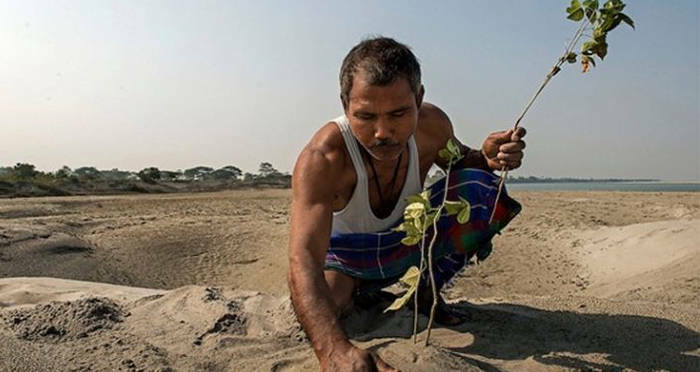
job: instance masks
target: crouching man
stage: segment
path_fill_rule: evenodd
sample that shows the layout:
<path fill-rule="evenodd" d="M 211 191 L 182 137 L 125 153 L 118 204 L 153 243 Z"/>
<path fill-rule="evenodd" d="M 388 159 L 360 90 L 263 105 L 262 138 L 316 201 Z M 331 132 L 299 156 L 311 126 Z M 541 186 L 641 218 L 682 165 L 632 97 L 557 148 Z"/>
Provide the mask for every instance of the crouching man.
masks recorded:
<path fill-rule="evenodd" d="M 463 267 L 466 260 L 475 255 L 482 259 L 491 251 L 490 238 L 518 213 L 520 206 L 506 195 L 501 195 L 498 205 L 494 207 L 498 178 L 491 171 L 520 167 L 523 156 L 525 130 L 494 132 L 486 138 L 480 150 L 470 149 L 454 138 L 452 125 L 446 114 L 435 105 L 425 102 L 419 63 L 408 47 L 391 39 L 381 37 L 363 41 L 354 47 L 344 59 L 340 72 L 341 100 L 345 114 L 331 121 L 317 131 L 298 157 L 293 173 L 293 196 L 289 245 L 289 286 L 294 310 L 310 340 L 323 371 L 349 371 L 394 370 L 377 356 L 350 343 L 339 322 L 339 315 L 353 305 L 353 297 L 393 284 L 411 266 L 419 264 L 420 252 L 418 247 L 400 244 L 402 233 L 390 231 L 401 221 L 407 196 L 421 192 L 426 175 L 433 164 L 445 169 L 448 164 L 437 155 L 450 138 L 459 144 L 463 157 L 449 178 L 435 184 L 433 195 L 441 193 L 447 181 L 449 186 L 448 196 L 452 201 L 461 195 L 473 204 L 469 223 L 461 225 L 444 217 L 435 250 L 436 282 L 440 288 Z M 462 320 L 441 300 L 435 321 L 448 325 L 459 324 Z M 423 289 L 419 307 L 424 313 L 432 302 L 431 291 Z M 496 208 L 494 221 L 489 223 L 492 209 Z"/>

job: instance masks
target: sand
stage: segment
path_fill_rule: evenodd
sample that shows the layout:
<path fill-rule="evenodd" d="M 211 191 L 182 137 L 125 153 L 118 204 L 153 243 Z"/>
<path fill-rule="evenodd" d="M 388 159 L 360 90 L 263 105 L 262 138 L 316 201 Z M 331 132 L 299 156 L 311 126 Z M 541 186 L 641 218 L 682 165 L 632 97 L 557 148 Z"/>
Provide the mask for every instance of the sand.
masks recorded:
<path fill-rule="evenodd" d="M 318 364 L 291 309 L 286 284 L 286 249 L 291 192 L 287 190 L 255 190 L 212 193 L 124 196 L 35 198 L 0 200 L 0 370 L 23 371 L 119 370 L 202 371 L 257 370 L 264 371 L 302 371 L 318 369 Z M 463 326 L 434 329 L 429 347 L 411 341 L 412 312 L 405 310 L 383 315 L 385 303 L 352 312 L 343 322 L 354 343 L 379 353 L 385 360 L 404 371 L 484 371 L 657 370 L 690 371 L 700 368 L 700 193 L 564 192 L 520 192 L 511 193 L 525 206 L 523 212 L 494 242 L 494 254 L 481 264 L 468 267 L 444 293 L 448 301 L 471 318 Z M 428 320 L 420 318 L 422 330 Z"/>

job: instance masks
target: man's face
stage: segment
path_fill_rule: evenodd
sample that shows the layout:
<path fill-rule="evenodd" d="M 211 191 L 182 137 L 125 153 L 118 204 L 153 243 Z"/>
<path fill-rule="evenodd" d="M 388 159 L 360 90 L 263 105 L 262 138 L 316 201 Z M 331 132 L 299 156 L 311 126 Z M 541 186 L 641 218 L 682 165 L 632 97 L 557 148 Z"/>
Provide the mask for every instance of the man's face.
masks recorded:
<path fill-rule="evenodd" d="M 364 146 L 370 155 L 380 161 L 396 159 L 404 150 L 409 137 L 415 132 L 417 126 L 419 105 L 422 93 L 417 103 L 416 95 L 405 78 L 398 78 L 390 84 L 383 86 L 372 85 L 366 82 L 365 73 L 361 72 L 355 75 L 349 97 L 346 112 L 351 127 L 360 144 Z"/>

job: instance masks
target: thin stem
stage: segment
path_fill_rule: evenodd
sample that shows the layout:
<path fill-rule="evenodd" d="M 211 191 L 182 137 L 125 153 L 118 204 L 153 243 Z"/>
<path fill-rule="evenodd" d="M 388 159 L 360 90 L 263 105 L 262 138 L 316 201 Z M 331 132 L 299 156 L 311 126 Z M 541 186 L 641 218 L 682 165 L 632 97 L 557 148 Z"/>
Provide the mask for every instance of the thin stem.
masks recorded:
<path fill-rule="evenodd" d="M 433 296 L 433 302 L 431 308 L 427 331 L 427 334 L 425 342 L 425 346 L 429 345 L 429 340 L 434 319 L 438 295 L 433 270 L 433 247 L 438 234 L 437 229 L 437 223 L 441 215 L 442 210 L 446 202 L 447 198 L 449 183 L 449 179 L 452 163 L 452 159 L 450 159 L 447 170 L 445 180 L 444 193 L 442 202 L 438 208 L 436 214 L 436 216 L 433 222 L 433 234 L 428 249 L 428 265 Z"/>
<path fill-rule="evenodd" d="M 563 54 L 547 74 L 544 80 L 528 102 L 523 110 L 516 120 L 513 129 L 514 130 L 518 129 L 519 124 L 536 99 L 551 79 L 554 76 L 559 72 L 568 55 L 578 43 L 586 27 L 590 24 L 590 20 L 586 17 L 584 17 L 585 21 L 583 21 L 575 33 L 571 41 L 567 46 Z M 497 194 L 489 221 L 489 226 L 492 222 L 496 211 L 496 207 L 502 191 L 503 186 L 507 177 L 508 171 L 505 165 L 501 168 L 502 176 L 500 180 Z"/>
<path fill-rule="evenodd" d="M 421 253 L 419 268 L 419 281 L 418 285 L 414 294 L 414 321 L 413 336 L 414 344 L 418 343 L 417 342 L 418 317 L 418 300 L 419 296 L 418 296 L 420 288 L 420 279 L 422 276 L 424 270 L 424 266 L 425 236 L 425 232 L 423 232 L 422 237 L 420 248 L 420 255 Z"/>

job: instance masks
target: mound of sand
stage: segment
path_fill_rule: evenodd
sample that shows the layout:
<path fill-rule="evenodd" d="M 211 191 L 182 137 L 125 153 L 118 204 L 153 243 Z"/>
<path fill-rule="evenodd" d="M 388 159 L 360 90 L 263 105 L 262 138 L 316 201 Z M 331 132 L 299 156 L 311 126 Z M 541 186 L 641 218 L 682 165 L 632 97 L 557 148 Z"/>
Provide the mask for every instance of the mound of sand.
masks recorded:
<path fill-rule="evenodd" d="M 9 200 L 0 205 L 0 337 L 0 370 L 27 371 L 113 370 L 132 371 L 228 371 L 232 370 L 295 371 L 317 370 L 318 363 L 292 311 L 285 286 L 289 194 L 286 190 L 230 192 L 215 194 Z M 419 344 L 411 339 L 414 315 L 407 309 L 385 314 L 390 298 L 354 310 L 343 323 L 354 344 L 371 350 L 402 371 L 429 371 L 696 370 L 700 370 L 700 253 L 700 195 L 677 193 L 656 194 L 634 193 L 551 192 L 514 195 L 525 205 L 522 215 L 494 240 L 495 251 L 485 263 L 469 267 L 445 293 L 458 311 L 469 315 L 469 322 L 458 327 L 433 329 L 431 346 L 423 347 L 427 318 L 419 317 Z"/>
<path fill-rule="evenodd" d="M 296 321 L 288 298 L 229 288 L 190 286 L 155 293 L 143 289 L 47 278 L 33 278 L 31 284 L 23 284 L 24 292 L 30 292 L 35 288 L 42 291 L 47 301 L 46 288 L 51 288 L 69 300 L 35 304 L 20 301 L 0 312 L 3 324 L 0 335 L 32 342 L 41 352 L 26 352 L 25 358 L 40 357 L 66 361 L 75 368 L 90 368 L 100 370 L 196 370 L 219 371 L 238 370 L 303 371 L 317 369 L 317 362 L 299 325 Z M 520 297 L 515 302 L 532 304 L 525 305 L 494 299 L 471 303 L 462 298 L 453 304 L 457 310 L 470 316 L 468 324 L 451 328 L 435 328 L 430 346 L 415 344 L 411 338 L 413 315 L 408 309 L 386 314 L 382 310 L 390 304 L 390 299 L 353 311 L 344 321 L 349 336 L 359 346 L 376 352 L 394 366 L 404 371 L 414 371 L 549 370 L 551 365 L 591 366 L 606 368 L 625 366 L 635 369 L 662 368 L 670 364 L 690 371 L 698 360 L 698 333 L 675 322 L 634 315 L 605 315 L 618 305 L 611 301 L 587 298 L 542 298 Z M 23 279 L 0 279 L 0 293 L 17 286 Z M 632 313 L 662 310 L 637 305 L 626 310 Z M 425 339 L 427 319 L 421 315 L 419 341 Z M 572 300 L 580 308 L 578 313 L 559 310 L 572 306 Z M 113 297 L 93 296 L 102 289 Z M 41 298 L 39 294 L 23 298 Z"/>
<path fill-rule="evenodd" d="M 606 227 L 591 231 L 581 233 L 579 239 L 589 242 L 577 250 L 581 263 L 586 269 L 585 271 L 590 284 L 586 291 L 592 296 L 609 298 L 651 298 L 661 296 L 669 291 L 675 292 L 675 296 L 667 296 L 669 303 L 676 301 L 681 302 L 697 302 L 697 296 L 700 291 L 700 219 L 689 220 L 681 219 L 637 224 L 619 227 Z"/>

